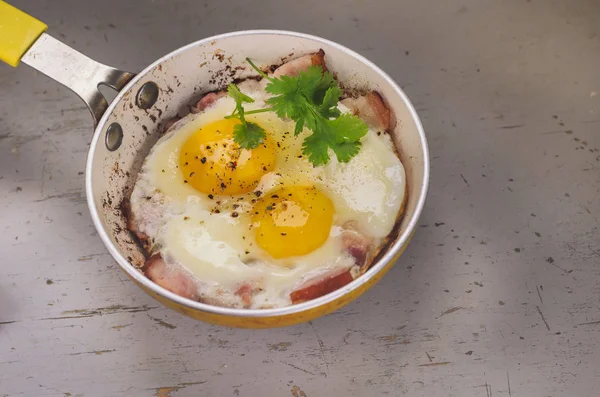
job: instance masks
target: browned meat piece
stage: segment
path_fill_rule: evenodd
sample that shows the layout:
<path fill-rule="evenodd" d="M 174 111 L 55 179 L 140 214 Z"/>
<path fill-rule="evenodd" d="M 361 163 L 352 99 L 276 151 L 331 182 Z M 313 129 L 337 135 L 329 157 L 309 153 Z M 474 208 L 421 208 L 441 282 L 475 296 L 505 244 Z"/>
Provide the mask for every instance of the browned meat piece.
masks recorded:
<path fill-rule="evenodd" d="M 282 65 L 275 70 L 273 74 L 274 77 L 280 77 L 284 75 L 289 76 L 297 76 L 300 72 L 305 71 L 311 66 L 315 65 L 320 66 L 326 71 L 325 59 L 324 58 L 325 54 L 322 49 L 317 52 L 312 54 L 305 55 L 290 61 Z"/>
<path fill-rule="evenodd" d="M 203 111 L 207 108 L 211 106 L 219 99 L 227 95 L 227 91 L 220 91 L 218 92 L 212 92 L 207 94 L 198 101 L 196 105 L 192 106 L 191 111 L 193 113 L 198 113 Z"/>
<path fill-rule="evenodd" d="M 372 247 L 372 240 L 370 239 L 360 232 L 357 222 L 353 221 L 348 221 L 343 226 L 344 230 L 342 237 L 344 248 L 348 253 L 354 257 L 356 265 L 360 266 L 362 268 L 366 265 L 368 254 Z"/>
<path fill-rule="evenodd" d="M 350 269 L 337 269 L 324 275 L 313 278 L 297 289 L 290 294 L 291 299 L 294 304 L 317 298 L 327 294 L 351 282 L 354 278 Z M 357 221 L 348 221 L 343 226 L 343 230 L 342 239 L 345 250 L 354 257 L 355 264 L 359 266 L 361 271 L 359 275 L 367 269 L 367 262 L 373 241 L 360 232 Z"/>
<path fill-rule="evenodd" d="M 166 132 L 178 121 L 182 118 L 178 116 L 175 117 L 170 119 L 164 124 L 163 131 Z"/>
<path fill-rule="evenodd" d="M 150 249 L 151 243 L 148 236 L 144 233 L 139 230 L 136 223 L 132 212 L 130 203 L 129 199 L 124 199 L 121 203 L 120 207 L 123 215 L 127 221 L 127 228 L 137 239 L 142 246 L 142 247 L 147 253 Z"/>
<path fill-rule="evenodd" d="M 252 300 L 253 289 L 251 285 L 247 284 L 243 284 L 235 293 L 235 295 L 241 296 L 240 297 L 245 308 L 249 308 L 251 306 Z"/>
<path fill-rule="evenodd" d="M 168 266 L 160 254 L 153 254 L 146 262 L 143 268 L 144 274 L 151 280 L 162 287 L 176 294 L 188 299 L 199 300 L 198 291 L 198 287 L 193 278 L 183 269 L 176 266 Z"/>
<path fill-rule="evenodd" d="M 341 101 L 343 104 L 351 110 L 353 114 L 358 116 L 370 126 L 378 131 L 385 131 L 389 129 L 391 125 L 391 114 L 389 109 L 385 104 L 380 94 L 374 91 L 372 91 L 366 95 L 355 98 L 347 98 Z"/>
<path fill-rule="evenodd" d="M 314 299 L 332 292 L 353 281 L 353 277 L 349 269 L 339 269 L 308 281 L 303 285 L 289 294 L 293 304 L 299 303 Z"/>

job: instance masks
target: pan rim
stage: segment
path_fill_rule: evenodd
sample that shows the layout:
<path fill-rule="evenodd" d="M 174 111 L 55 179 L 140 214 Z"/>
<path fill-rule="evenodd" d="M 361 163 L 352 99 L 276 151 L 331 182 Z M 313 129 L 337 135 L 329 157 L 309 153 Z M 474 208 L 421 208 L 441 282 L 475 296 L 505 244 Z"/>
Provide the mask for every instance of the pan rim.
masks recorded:
<path fill-rule="evenodd" d="M 416 227 L 425 203 L 430 179 L 430 161 L 427 141 L 421 121 L 410 99 L 392 78 L 371 61 L 354 51 L 342 45 L 324 38 L 304 33 L 282 30 L 257 29 L 228 32 L 196 41 L 175 50 L 161 57 L 136 75 L 118 94 L 109 106 L 97 126 L 92 139 L 86 162 L 85 177 L 85 189 L 88 206 L 94 225 L 103 243 L 111 255 L 125 272 L 136 281 L 153 292 L 185 307 L 217 315 L 252 318 L 276 317 L 304 312 L 330 303 L 350 293 L 369 281 L 372 277 L 383 269 L 409 241 Z M 278 308 L 262 309 L 239 309 L 216 306 L 187 299 L 165 289 L 152 281 L 134 267 L 122 254 L 113 243 L 103 225 L 93 195 L 94 190 L 91 177 L 94 165 L 94 154 L 98 145 L 104 141 L 100 138 L 105 125 L 116 106 L 136 83 L 162 62 L 184 51 L 202 44 L 231 37 L 261 35 L 265 34 L 289 36 L 310 40 L 328 45 L 348 54 L 366 65 L 385 80 L 402 99 L 417 128 L 422 148 L 423 164 L 423 180 L 414 212 L 409 222 L 393 244 L 387 250 L 385 254 L 362 275 L 348 284 L 326 295 L 298 304 Z"/>

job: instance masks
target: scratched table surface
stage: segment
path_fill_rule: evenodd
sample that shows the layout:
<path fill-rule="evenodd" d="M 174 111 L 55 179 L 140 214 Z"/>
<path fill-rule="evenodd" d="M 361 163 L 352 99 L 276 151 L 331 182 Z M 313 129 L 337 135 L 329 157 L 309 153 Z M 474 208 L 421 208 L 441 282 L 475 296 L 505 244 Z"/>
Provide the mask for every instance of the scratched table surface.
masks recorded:
<path fill-rule="evenodd" d="M 131 283 L 104 248 L 92 224 L 85 201 L 83 168 L 93 126 L 87 110 L 74 94 L 26 66 L 15 69 L 0 64 L 0 191 L 2 264 L 0 268 L 0 396 L 328 396 L 401 396 L 514 397 L 598 396 L 600 384 L 600 134 L 600 3 L 593 0 L 454 0 L 214 1 L 143 1 L 12 0 L 15 4 L 48 23 L 50 33 L 102 62 L 135 72 L 164 54 L 197 39 L 228 31 L 256 28 L 280 28 L 316 34 L 349 46 L 377 63 L 402 85 L 422 117 L 433 159 L 430 193 L 416 236 L 393 270 L 371 291 L 338 312 L 306 324 L 271 330 L 228 329 L 197 322 L 164 308 Z"/>

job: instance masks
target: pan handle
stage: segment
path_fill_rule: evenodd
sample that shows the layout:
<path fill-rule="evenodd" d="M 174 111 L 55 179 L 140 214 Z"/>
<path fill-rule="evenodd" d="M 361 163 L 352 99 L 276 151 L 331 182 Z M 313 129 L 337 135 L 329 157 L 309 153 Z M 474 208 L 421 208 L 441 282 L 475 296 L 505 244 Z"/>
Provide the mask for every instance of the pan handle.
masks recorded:
<path fill-rule="evenodd" d="M 101 84 L 119 91 L 136 75 L 122 71 L 97 62 L 91 59 L 44 32 L 48 28 L 45 24 L 1 0 L 0 1 L 0 59 L 12 66 L 18 66 L 19 62 L 27 64 L 74 91 L 86 104 L 92 114 L 95 127 L 108 107 L 108 103 L 98 89 Z"/>

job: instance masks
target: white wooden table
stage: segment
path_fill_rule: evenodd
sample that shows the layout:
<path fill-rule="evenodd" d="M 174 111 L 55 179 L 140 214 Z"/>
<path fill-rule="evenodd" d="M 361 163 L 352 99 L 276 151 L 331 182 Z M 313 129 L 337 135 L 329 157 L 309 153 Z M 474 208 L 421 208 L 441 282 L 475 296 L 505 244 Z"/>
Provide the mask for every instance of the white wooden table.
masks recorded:
<path fill-rule="evenodd" d="M 251 28 L 282 28 L 321 35 L 352 47 L 378 64 L 403 86 L 420 113 L 431 145 L 432 175 L 430 194 L 418 233 L 396 267 L 374 289 L 341 311 L 311 323 L 284 329 L 255 331 L 221 328 L 200 323 L 163 308 L 128 281 L 102 245 L 89 218 L 83 190 L 83 166 L 92 129 L 89 113 L 74 94 L 25 66 L 15 69 L 0 64 L 0 246 L 3 258 L 0 268 L 0 396 L 398 396 L 517 397 L 596 396 L 600 394 L 600 35 L 600 3 L 593 0 L 446 0 L 223 1 L 107 0 L 101 2 L 13 0 L 15 4 L 48 23 L 51 33 L 102 62 L 134 71 L 181 45 L 216 33 Z"/>

